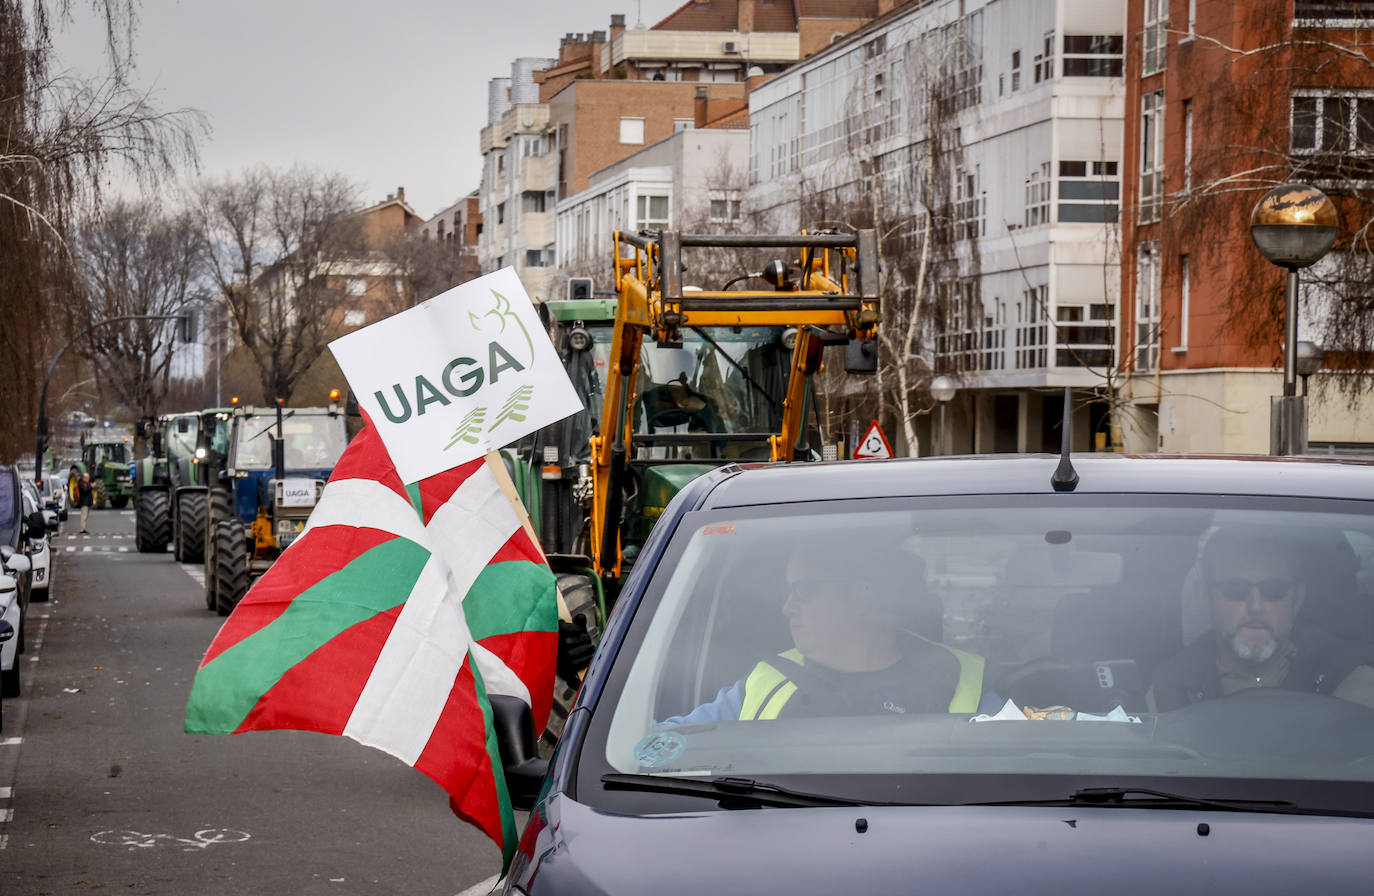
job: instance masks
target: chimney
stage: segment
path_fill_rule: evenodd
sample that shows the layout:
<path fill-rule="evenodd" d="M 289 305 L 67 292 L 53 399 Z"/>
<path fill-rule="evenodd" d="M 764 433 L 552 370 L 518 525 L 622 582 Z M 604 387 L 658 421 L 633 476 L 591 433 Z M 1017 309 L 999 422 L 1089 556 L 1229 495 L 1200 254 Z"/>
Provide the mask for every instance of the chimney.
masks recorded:
<path fill-rule="evenodd" d="M 738 0 L 737 13 L 737 31 L 743 34 L 747 34 L 752 32 L 754 27 L 755 11 L 755 0 Z"/>
<path fill-rule="evenodd" d="M 405 197 L 405 191 L 403 186 L 398 186 L 396 194 L 396 198 L 401 201 L 404 201 Z"/>
<path fill-rule="evenodd" d="M 705 85 L 696 87 L 694 102 L 694 126 L 699 129 L 705 127 L 708 119 L 708 106 L 709 108 L 708 89 Z"/>

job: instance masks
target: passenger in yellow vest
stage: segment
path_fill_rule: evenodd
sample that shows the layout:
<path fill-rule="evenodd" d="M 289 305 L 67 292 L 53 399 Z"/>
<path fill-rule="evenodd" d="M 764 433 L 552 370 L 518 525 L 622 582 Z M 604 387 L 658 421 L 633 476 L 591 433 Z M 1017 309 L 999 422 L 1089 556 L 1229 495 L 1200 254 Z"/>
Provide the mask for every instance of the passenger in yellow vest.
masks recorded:
<path fill-rule="evenodd" d="M 826 552 L 798 548 L 790 556 L 786 573 L 787 596 L 782 606 L 795 648 L 758 662 L 746 678 L 720 691 L 715 699 L 686 714 L 663 720 L 660 724 L 687 724 L 706 721 L 775 719 L 791 717 L 948 712 L 976 713 L 983 702 L 984 658 L 922 638 L 906 629 L 911 607 L 923 581 L 879 582 L 875 571 L 845 570 L 844 563 Z M 989 694 L 988 706 L 1001 700 Z"/>

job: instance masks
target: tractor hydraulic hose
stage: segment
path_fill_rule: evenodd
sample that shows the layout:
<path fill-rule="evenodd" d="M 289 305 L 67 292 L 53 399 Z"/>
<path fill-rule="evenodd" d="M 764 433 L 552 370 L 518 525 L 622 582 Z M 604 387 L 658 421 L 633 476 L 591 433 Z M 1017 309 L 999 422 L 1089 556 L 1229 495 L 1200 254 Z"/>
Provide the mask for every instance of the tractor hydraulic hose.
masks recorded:
<path fill-rule="evenodd" d="M 619 536 L 623 506 L 623 482 L 626 466 L 627 450 L 621 439 L 611 448 L 608 475 L 608 481 L 605 512 L 600 551 L 600 564 L 603 569 L 614 569 L 618 564 Z"/>

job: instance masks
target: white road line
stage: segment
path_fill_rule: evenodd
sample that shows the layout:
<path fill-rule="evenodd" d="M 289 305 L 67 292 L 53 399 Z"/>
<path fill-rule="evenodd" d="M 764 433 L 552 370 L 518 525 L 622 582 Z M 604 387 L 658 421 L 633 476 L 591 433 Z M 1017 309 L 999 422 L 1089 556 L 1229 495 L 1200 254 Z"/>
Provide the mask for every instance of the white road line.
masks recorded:
<path fill-rule="evenodd" d="M 8 799 L 12 797 L 12 787 L 8 786 L 0 787 L 0 799 Z"/>
<path fill-rule="evenodd" d="M 0 738 L 0 747 L 7 746 L 14 746 L 22 743 L 22 738 L 18 737 L 12 737 L 8 738 Z"/>
<path fill-rule="evenodd" d="M 13 819 L 13 809 L 5 808 L 0 810 L 0 823 L 5 823 Z"/>
<path fill-rule="evenodd" d="M 180 563 L 177 565 L 202 587 L 204 587 L 205 581 L 204 566 L 197 564 Z"/>
<path fill-rule="evenodd" d="M 493 891 L 495 885 L 500 881 L 500 874 L 495 874 L 485 880 L 473 885 L 457 894 L 457 896 L 485 896 Z"/>
<path fill-rule="evenodd" d="M 0 851 L 6 850 L 8 839 L 8 834 L 0 834 Z"/>

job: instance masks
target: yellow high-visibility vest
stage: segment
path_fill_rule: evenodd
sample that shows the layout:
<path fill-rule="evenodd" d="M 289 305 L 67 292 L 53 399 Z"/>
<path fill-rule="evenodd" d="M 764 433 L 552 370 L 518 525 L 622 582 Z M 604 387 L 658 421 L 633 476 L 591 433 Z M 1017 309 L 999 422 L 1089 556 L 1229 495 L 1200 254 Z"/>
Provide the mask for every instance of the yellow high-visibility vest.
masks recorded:
<path fill-rule="evenodd" d="M 778 718 L 780 712 L 797 690 L 797 685 L 786 674 L 767 661 L 759 661 L 745 680 L 740 720 L 769 720 Z M 981 693 L 985 661 L 984 657 L 931 641 L 925 641 L 952 654 L 959 663 L 960 674 L 947 711 L 953 713 L 972 713 L 977 711 Z M 782 658 L 798 665 L 804 665 L 805 657 L 795 647 L 778 655 Z"/>

